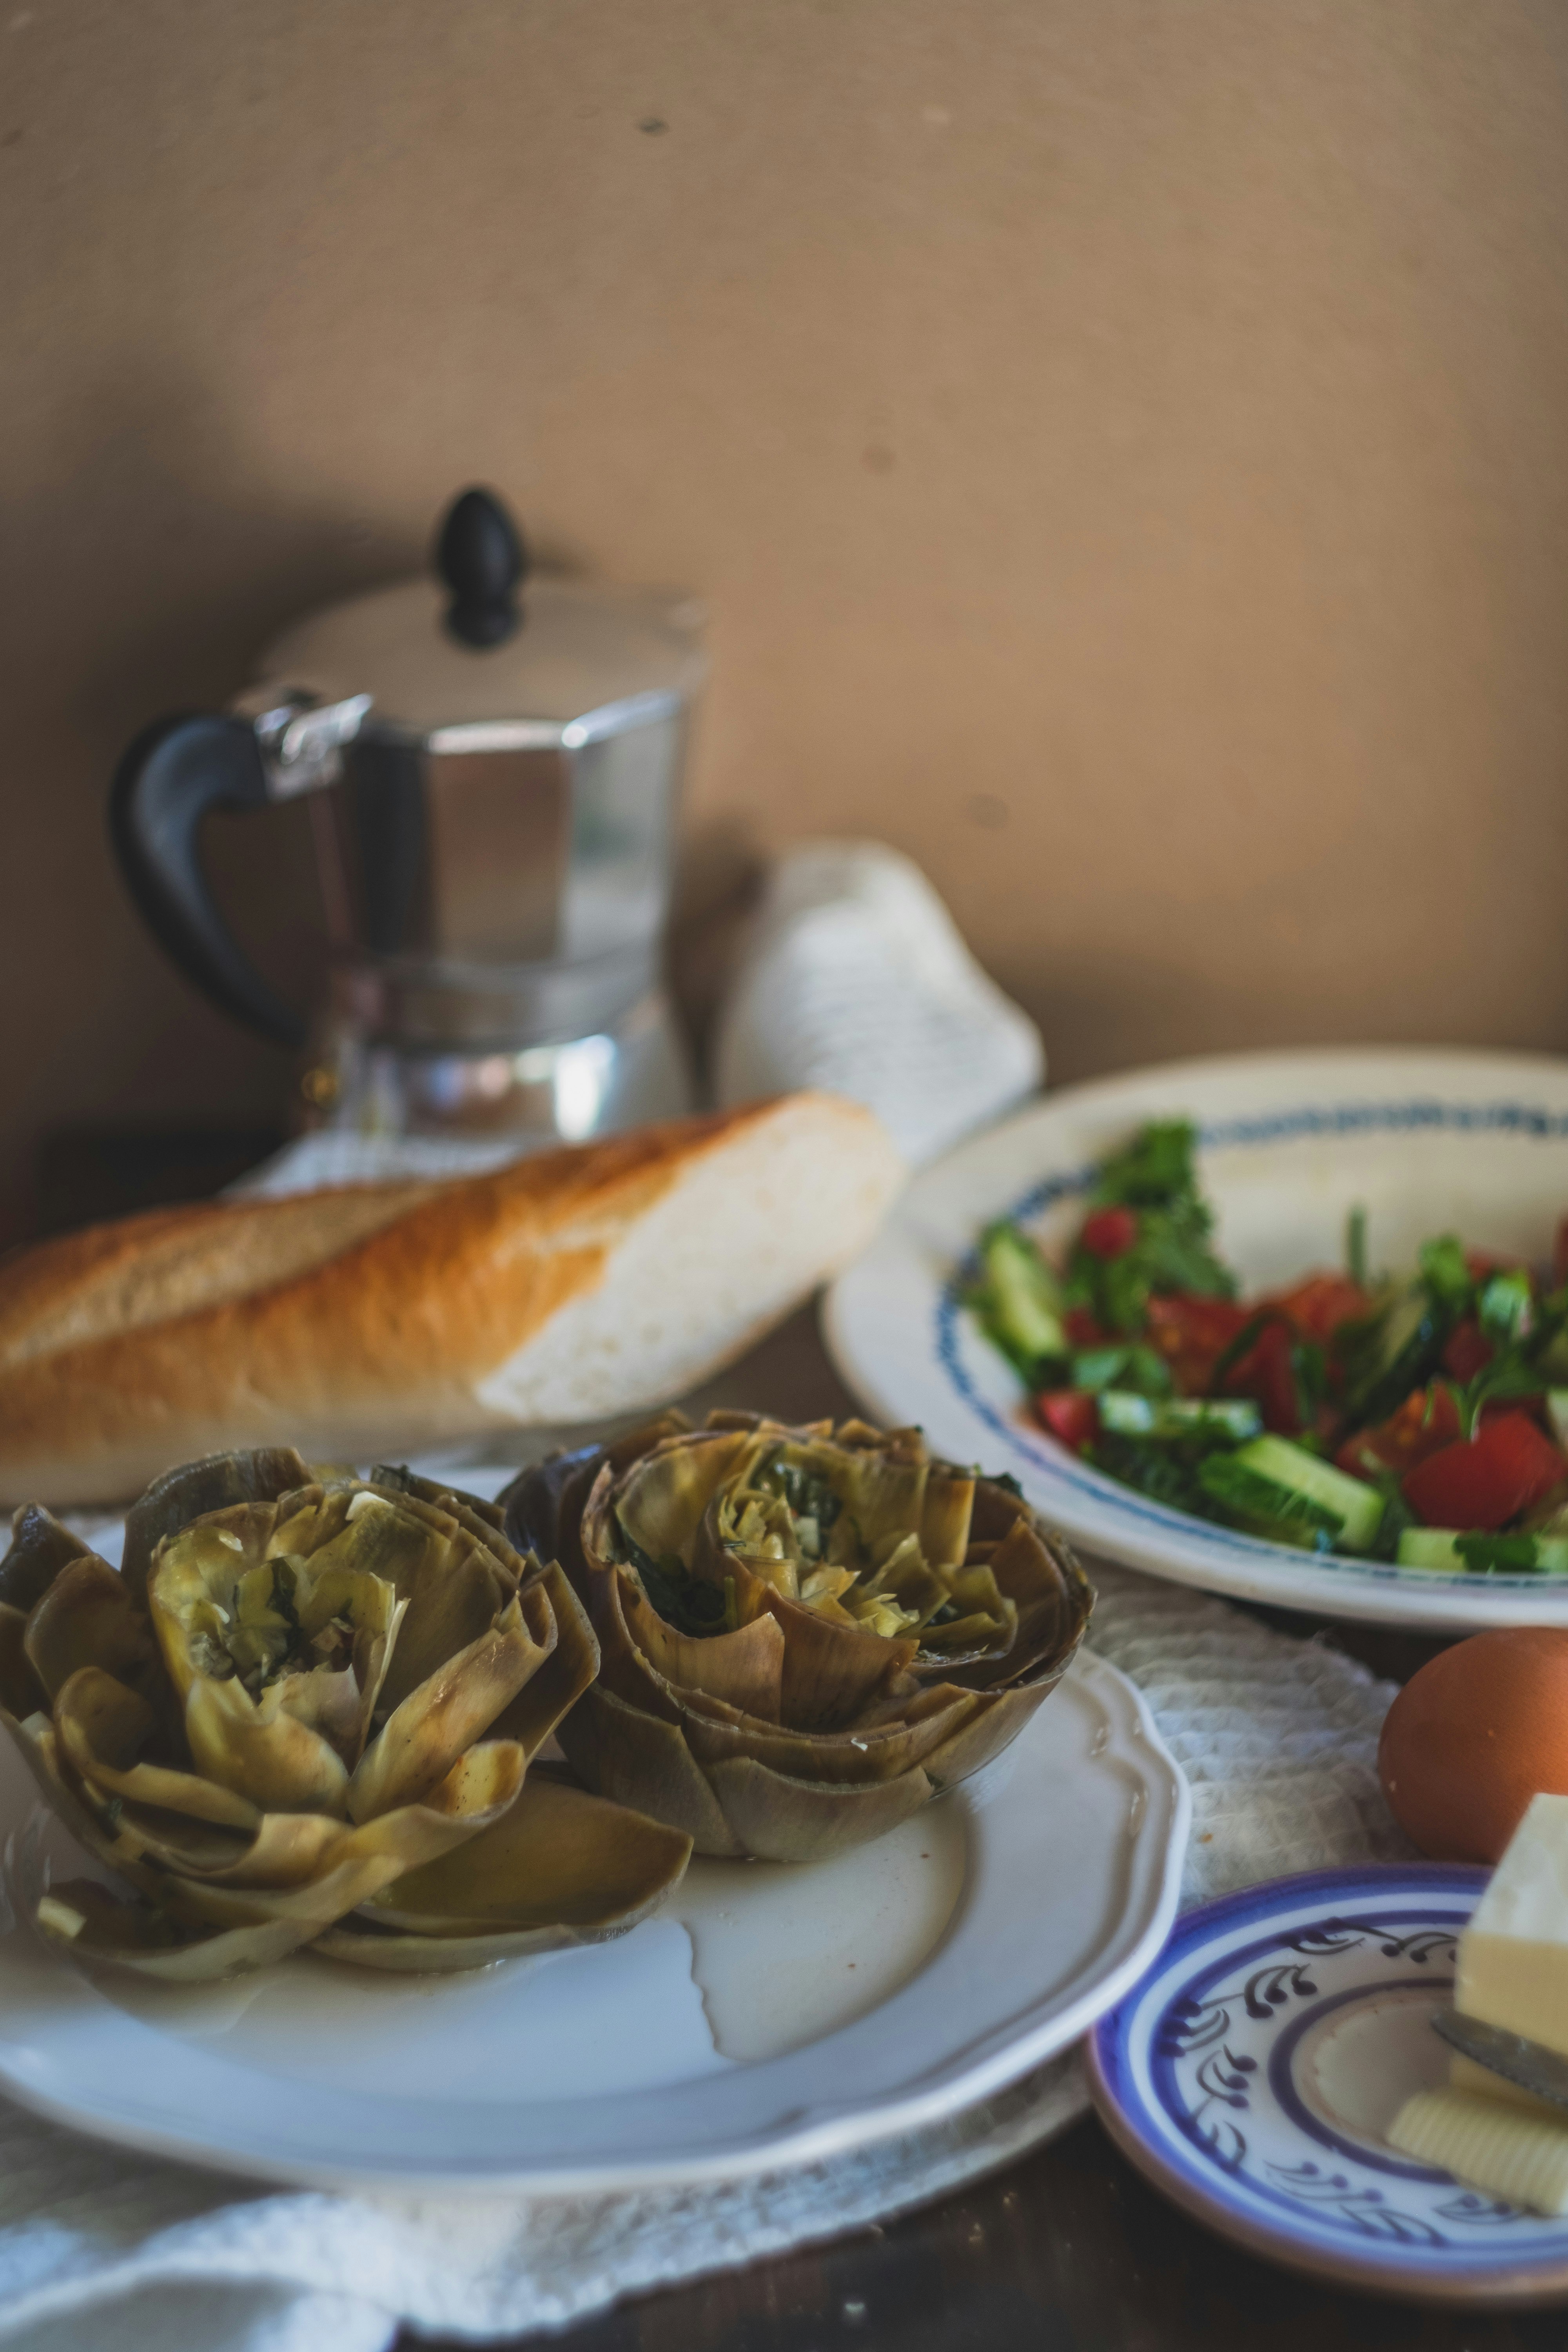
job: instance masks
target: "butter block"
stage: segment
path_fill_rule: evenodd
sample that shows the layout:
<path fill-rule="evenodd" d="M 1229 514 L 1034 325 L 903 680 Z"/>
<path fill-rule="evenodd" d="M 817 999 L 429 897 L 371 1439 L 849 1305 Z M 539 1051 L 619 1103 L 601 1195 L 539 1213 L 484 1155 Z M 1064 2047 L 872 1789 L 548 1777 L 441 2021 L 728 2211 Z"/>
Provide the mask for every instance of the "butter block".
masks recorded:
<path fill-rule="evenodd" d="M 1568 2126 L 1540 2120 L 1491 2097 L 1448 2088 L 1417 2094 L 1404 2104 L 1388 2133 L 1390 2146 L 1419 2161 L 1450 2172 L 1460 2181 L 1498 2199 L 1551 2217 L 1568 2215 Z"/>
<path fill-rule="evenodd" d="M 1535 1795 L 1459 1941 L 1455 2006 L 1464 2013 L 1532 2040 L 1568 2057 L 1568 1796 Z"/>

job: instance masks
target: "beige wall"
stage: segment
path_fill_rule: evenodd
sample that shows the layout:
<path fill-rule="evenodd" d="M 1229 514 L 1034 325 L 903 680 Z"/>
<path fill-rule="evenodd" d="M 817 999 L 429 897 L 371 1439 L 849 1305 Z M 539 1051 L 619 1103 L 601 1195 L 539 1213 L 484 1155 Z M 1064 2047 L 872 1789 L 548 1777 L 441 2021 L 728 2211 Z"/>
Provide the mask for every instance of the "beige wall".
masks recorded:
<path fill-rule="evenodd" d="M 987 962 L 1039 1013 L 1060 1076 L 1181 1050 L 1309 1038 L 1457 1038 L 1558 1046 L 1568 1020 L 1568 11 L 1498 0 L 6 0 L 0 16 L 0 457 L 5 668 L 0 1182 L 15 1189 L 43 1124 L 109 1111 L 249 1110 L 281 1097 L 286 1067 L 206 1013 L 141 938 L 106 860 L 100 805 L 118 744 L 153 711 L 226 695 L 260 637 L 300 605 L 413 566 L 445 494 L 474 476 L 507 488 L 547 551 L 618 577 L 684 580 L 711 601 L 717 664 L 689 812 L 698 853 L 827 827 L 879 831 L 924 859 Z M 272 953 L 291 961 L 304 922 L 279 842 L 263 855 L 255 906 L 280 905 Z"/>

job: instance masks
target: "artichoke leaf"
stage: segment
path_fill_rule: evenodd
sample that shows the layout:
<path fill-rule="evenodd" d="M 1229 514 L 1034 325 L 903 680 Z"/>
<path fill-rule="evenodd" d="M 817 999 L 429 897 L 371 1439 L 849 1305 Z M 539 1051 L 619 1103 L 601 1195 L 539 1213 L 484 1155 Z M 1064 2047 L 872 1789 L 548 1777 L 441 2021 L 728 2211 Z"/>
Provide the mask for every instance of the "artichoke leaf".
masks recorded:
<path fill-rule="evenodd" d="M 261 1810 L 246 1797 L 193 1772 L 142 1760 L 142 1752 L 159 1727 L 155 1712 L 140 1695 L 97 1666 L 80 1668 L 60 1691 L 54 1708 L 55 1730 L 63 1754 L 79 1778 L 89 1779 L 109 1795 L 236 1831 L 253 1833 L 262 1819 Z"/>
<path fill-rule="evenodd" d="M 255 1699 L 237 1679 L 216 1680 L 201 1677 L 193 1683 L 185 1701 L 184 1731 L 197 1771 L 268 1811 L 343 1814 L 350 1776 L 339 1750 L 284 1702 L 292 1694 L 276 1683 Z"/>
<path fill-rule="evenodd" d="M 1076 1559 L 1063 1549 L 1055 1559 L 1014 1498 L 993 1487 L 991 1492 L 1015 1514 L 1002 1538 L 988 1547 L 988 1566 L 1007 1607 L 1016 1609 L 1016 1622 L 1010 1643 L 975 1659 L 951 1654 L 917 1664 L 916 1673 L 980 1690 L 1022 1685 L 1042 1666 L 1053 1667 L 1049 1681 L 1057 1679 L 1083 1637 L 1093 1607 L 1092 1589 Z"/>
<path fill-rule="evenodd" d="M 600 1796 L 649 1815 L 690 1837 L 698 1853 L 737 1857 L 746 1851 L 728 1825 L 720 1804 L 678 1727 L 622 1701 L 596 1683 L 562 1723 L 557 1737 L 572 1768 Z"/>
<path fill-rule="evenodd" d="M 172 1873 L 159 1873 L 156 1902 L 174 1920 L 188 1926 L 239 1927 L 291 1921 L 300 1930 L 297 1941 L 302 1944 L 393 1881 L 407 1866 L 399 1852 L 390 1850 L 385 1841 L 356 1848 L 346 1837 L 342 1853 L 326 1854 L 324 1867 L 308 1880 L 282 1888 L 226 1885 Z"/>
<path fill-rule="evenodd" d="M 599 1686 L 612 1691 L 626 1702 L 672 1723 L 678 1720 L 679 1709 L 665 1681 L 633 1639 L 624 1613 L 630 1598 L 638 1589 L 624 1570 L 614 1569 L 599 1573 L 589 1572 L 588 1609 L 600 1652 Z"/>
<path fill-rule="evenodd" d="M 93 1808 L 66 1772 L 55 1732 L 47 1715 L 40 1713 L 20 1720 L 9 1715 L 0 1716 L 0 1726 L 6 1731 L 49 1809 L 58 1815 L 82 1849 L 139 1884 L 146 1883 L 153 1874 L 139 1868 L 133 1857 L 117 1849 L 111 1831 L 96 1816 Z"/>
<path fill-rule="evenodd" d="M 12 1521 L 13 1540 L 0 1564 L 0 1601 L 26 1614 L 41 1599 L 61 1570 L 76 1559 L 92 1556 L 89 1546 L 58 1521 L 43 1506 L 29 1503 L 17 1507 Z"/>
<path fill-rule="evenodd" d="M 969 1550 L 971 1525 L 976 1484 L 975 1476 L 933 1463 L 927 1477 L 919 1531 L 921 1549 L 926 1559 L 939 1570 L 963 1564 Z"/>
<path fill-rule="evenodd" d="M 1021 1608 L 1029 1603 L 1046 1601 L 1058 1611 L 1062 1604 L 1062 1583 L 1057 1563 L 1027 1517 L 1020 1513 L 990 1555 L 988 1565 L 995 1588 Z"/>
<path fill-rule="evenodd" d="M 947 1570 L 944 1580 L 950 1601 L 968 1613 L 987 1615 L 1000 1630 L 1004 1625 L 1016 1626 L 1017 1601 L 1002 1594 L 993 1563 L 978 1563 Z"/>
<path fill-rule="evenodd" d="M 163 1809 L 116 1798 L 107 1800 L 89 1779 L 82 1781 L 86 1800 L 103 1805 L 106 1827 L 111 1805 L 115 1867 L 124 1869 L 124 1857 L 151 1864 L 174 1878 L 199 1880 L 242 1888 L 279 1891 L 310 1882 L 335 1862 L 345 1831 L 342 1822 L 313 1813 L 266 1813 L 250 1834 Z"/>
<path fill-rule="evenodd" d="M 396 1706 L 361 1759 L 346 1790 L 347 1811 L 357 1823 L 418 1800 L 444 1778 L 463 1753 L 494 1722 L 550 1654 L 525 1622 L 522 1599 L 515 1594 L 479 1637 L 442 1663 L 433 1674 Z M 552 1620 L 549 1630 L 552 1647 L 555 1630 Z"/>
<path fill-rule="evenodd" d="M 358 1828 L 320 1814 L 264 1814 L 249 1837 L 130 1803 L 121 1805 L 114 1828 L 121 1847 L 133 1849 L 175 1875 L 233 1887 L 278 1892 L 319 1879 L 331 1871 L 376 1856 L 389 1856 L 399 1869 L 407 1869 L 443 1854 L 501 1817 L 522 1785 L 527 1762 L 516 1743 L 494 1742 L 471 1748 L 421 1805 L 403 1807 Z"/>
<path fill-rule="evenodd" d="M 903 1683 L 918 1652 L 914 1639 L 888 1637 L 829 1623 L 810 1608 L 770 1595 L 768 1605 L 784 1631 L 785 1647 L 782 1685 L 781 1720 L 799 1729 L 835 1730 L 855 1720 L 868 1707 L 894 1693 Z"/>
<path fill-rule="evenodd" d="M 447 1661 L 482 1638 L 518 1590 L 518 1573 L 466 1530 L 456 1527 L 451 1541 L 427 1555 L 409 1593 L 407 1612 L 401 1624 L 382 1693 L 383 1706 L 393 1712 Z M 554 1634 L 541 1622 L 535 1627 L 534 1639 L 541 1648 L 552 1647 Z"/>
<path fill-rule="evenodd" d="M 680 1879 L 692 1849 L 690 1838 L 663 1824 L 548 1776 L 535 1776 L 500 1819 L 447 1853 L 407 1873 L 363 1906 L 363 1916 L 395 1928 L 433 1937 L 470 1936 L 563 1927 L 593 1931 L 630 1924 Z"/>
<path fill-rule="evenodd" d="M 609 1940 L 629 1930 L 645 1912 L 596 1933 L 563 1927 L 466 1935 L 402 1932 L 375 1926 L 354 1913 L 318 1937 L 310 1948 L 313 1954 L 343 1965 L 391 1973 L 428 1975 L 461 1972 L 509 1959 L 532 1959 L 566 1948 Z M 661 1892 L 645 1909 L 651 1912 L 664 1899 Z"/>
<path fill-rule="evenodd" d="M 470 1492 L 414 1474 L 406 1465 L 373 1465 L 365 1479 L 355 1483 L 416 1498 L 450 1516 L 460 1509 L 474 1515 L 497 1534 L 504 1534 L 504 1512 L 500 1501 L 490 1502 Z"/>
<path fill-rule="evenodd" d="M 927 1561 L 918 1535 L 909 1534 L 892 1546 L 882 1563 L 858 1586 L 848 1605 L 853 1612 L 860 1597 L 891 1601 L 906 1622 L 911 1621 L 911 1630 L 924 1626 L 951 1599 L 949 1585 Z"/>
<path fill-rule="evenodd" d="M 238 1678 L 257 1696 L 277 1692 L 276 1706 L 322 1735 L 352 1770 L 363 1750 L 403 1611 L 393 1584 L 356 1562 L 351 1528 L 339 1526 L 348 1499 L 339 1496 L 300 1510 L 250 1506 L 215 1515 L 161 1544 L 149 1580 L 150 1605 L 171 1675 L 187 1697 L 197 1680 Z"/>
<path fill-rule="evenodd" d="M 746 1756 L 725 1760 L 709 1768 L 708 1779 L 740 1849 L 763 1861 L 805 1862 L 826 1860 L 884 1834 L 921 1808 L 933 1795 L 932 1782 L 919 1766 L 895 1779 L 848 1787 L 785 1776 Z"/>
<path fill-rule="evenodd" d="M 237 1505 L 268 1504 L 310 1483 L 310 1467 L 293 1448 L 262 1448 L 251 1452 L 221 1454 L 173 1469 L 153 1482 L 127 1515 L 121 1573 L 133 1600 L 143 1601 L 153 1555 L 159 1544 L 195 1520 Z"/>
<path fill-rule="evenodd" d="M 156 1686 L 162 1681 L 156 1648 L 146 1619 L 117 1572 L 90 1551 L 63 1566 L 29 1615 L 24 1643 L 26 1657 L 52 1700 L 81 1666 L 93 1664 L 142 1687 Z"/>
<path fill-rule="evenodd" d="M 47 1703 L 47 1696 L 25 1651 L 27 1613 L 16 1607 L 0 1601 L 0 1708 L 16 1717 L 22 1719 Z"/>
<path fill-rule="evenodd" d="M 802 1735 L 746 1723 L 728 1724 L 689 1713 L 681 1727 L 689 1752 L 704 1769 L 729 1759 L 749 1757 L 786 1778 L 850 1786 L 890 1780 L 921 1764 L 954 1737 L 980 1703 L 978 1695 L 937 1689 L 921 1692 L 905 1715 L 875 1727 L 860 1726 L 834 1734 Z"/>
<path fill-rule="evenodd" d="M 102 1963 L 163 1981 L 178 1983 L 208 1982 L 279 1961 L 310 1938 L 291 1920 L 238 1926 L 204 1935 L 182 1933 L 154 1906 L 120 1902 L 96 1881 L 79 1880 L 58 1884 L 40 1901 L 36 1915 L 37 1927 L 52 1941 L 85 1963 Z"/>
<path fill-rule="evenodd" d="M 975 1694 L 976 1710 L 958 1729 L 952 1738 L 925 1759 L 925 1769 L 934 1783 L 943 1788 L 955 1786 L 1007 1748 L 1060 1677 L 1059 1672 L 1045 1679 L 1003 1690 Z"/>
<path fill-rule="evenodd" d="M 1016 1612 L 1008 1602 L 999 1617 L 983 1612 L 957 1617 L 939 1624 L 928 1623 L 921 1631 L 921 1660 L 988 1660 L 994 1675 L 1011 1647 L 1016 1630 Z"/>
<path fill-rule="evenodd" d="M 860 1567 L 879 1562 L 897 1541 L 921 1524 L 929 1467 L 922 1452 L 919 1460 L 904 1460 L 891 1447 L 848 1454 L 835 1481 L 843 1506 L 828 1537 L 827 1556 L 834 1564 Z"/>
<path fill-rule="evenodd" d="M 554 1640 L 544 1661 L 491 1725 L 491 1737 L 519 1742 L 530 1761 L 600 1672 L 600 1650 L 590 1620 L 563 1569 L 552 1561 L 521 1594 L 526 1607 L 540 1600 L 547 1603 L 554 1627 Z"/>
<path fill-rule="evenodd" d="M 775 1725 L 780 1718 L 785 1636 L 777 1619 L 766 1610 L 734 1631 L 709 1637 L 688 1636 L 668 1624 L 640 1591 L 624 1582 L 619 1594 L 626 1630 L 638 1651 L 658 1675 L 679 1689 L 700 1691 L 728 1702 L 748 1716 Z"/>
<path fill-rule="evenodd" d="M 498 1499 L 503 1510 L 503 1532 L 516 1551 L 560 1562 L 569 1570 L 581 1566 L 580 1529 L 588 1493 L 604 1461 L 599 1446 L 557 1451 L 543 1463 L 521 1471 Z"/>
<path fill-rule="evenodd" d="M 691 1425 L 686 1415 L 673 1408 L 606 1446 L 593 1445 L 553 1453 L 543 1463 L 523 1470 L 499 1498 L 503 1513 L 503 1531 L 518 1553 L 560 1562 L 571 1577 L 585 1568 L 584 1539 L 593 1495 L 601 1477 L 607 1486 L 620 1471 L 670 1437 L 689 1433 Z"/>
<path fill-rule="evenodd" d="M 395 1498 L 357 1482 L 327 1488 L 313 1486 L 283 1499 L 268 1550 L 298 1559 L 315 1559 L 323 1569 L 341 1568 L 389 1584 L 396 1597 L 410 1598 L 430 1563 L 441 1561 L 458 1532 L 456 1518 L 413 1498 Z"/>
<path fill-rule="evenodd" d="M 752 1444 L 747 1432 L 704 1432 L 697 1436 L 674 1432 L 641 1458 L 619 1494 L 613 1514 L 626 1538 L 654 1559 L 674 1555 L 689 1567 L 697 1531 L 710 1501 Z M 589 1507 L 589 1543 L 602 1563 L 615 1555 L 603 1547 L 604 1524 L 595 1525 L 593 1499 Z M 605 1494 L 615 1475 L 615 1463 L 607 1460 L 604 1474 Z"/>

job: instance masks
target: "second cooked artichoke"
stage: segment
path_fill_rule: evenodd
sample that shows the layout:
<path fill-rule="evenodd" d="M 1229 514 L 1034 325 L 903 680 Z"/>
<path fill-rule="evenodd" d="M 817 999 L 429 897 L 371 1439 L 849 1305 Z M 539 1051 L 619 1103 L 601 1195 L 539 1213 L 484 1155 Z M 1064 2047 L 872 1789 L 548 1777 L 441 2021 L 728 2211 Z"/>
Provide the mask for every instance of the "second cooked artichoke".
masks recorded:
<path fill-rule="evenodd" d="M 700 1853 L 793 1861 L 819 1859 L 878 1836 L 1005 1748 L 1064 1672 L 1087 1629 L 1093 1597 L 1079 1566 L 1009 1486 L 930 1458 L 918 1432 L 880 1433 L 859 1423 L 791 1427 L 753 1416 L 718 1414 L 700 1432 L 670 1415 L 608 1448 L 560 1456 L 521 1476 L 502 1498 L 511 1541 L 563 1561 L 591 1617 L 601 1651 L 601 1673 L 559 1726 L 561 1745 L 589 1787 L 688 1833 Z"/>
<path fill-rule="evenodd" d="M 528 1769 L 561 1717 L 594 1681 L 599 1654 L 586 1617 L 562 1570 L 521 1558 L 503 1538 L 494 1507 L 393 1471 L 313 1477 L 297 1454 L 273 1451 L 190 1465 L 160 1479 L 129 1515 L 123 1570 L 117 1572 L 37 1506 L 23 1508 L 0 1573 L 0 1719 L 79 1843 L 132 1892 L 129 1900 L 93 1879 L 47 1888 L 37 1906 L 40 1925 L 85 1956 L 186 1981 L 264 1963 L 307 1944 L 332 1958 L 391 1969 L 448 1969 L 621 1929 L 651 1908 L 685 1869 L 685 1836 Z"/>

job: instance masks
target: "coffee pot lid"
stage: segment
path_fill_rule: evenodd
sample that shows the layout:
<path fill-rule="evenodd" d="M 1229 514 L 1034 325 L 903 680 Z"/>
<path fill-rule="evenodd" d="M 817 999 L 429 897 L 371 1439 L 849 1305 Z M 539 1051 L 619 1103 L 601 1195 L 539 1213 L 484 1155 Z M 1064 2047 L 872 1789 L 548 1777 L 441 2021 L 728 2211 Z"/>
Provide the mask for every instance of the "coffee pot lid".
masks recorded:
<path fill-rule="evenodd" d="M 329 606 L 301 618 L 268 647 L 263 664 L 268 680 L 327 704 L 370 696 L 368 724 L 431 738 L 479 727 L 534 727 L 552 734 L 595 717 L 595 734 L 654 715 L 693 693 L 706 670 L 700 637 L 705 615 L 696 600 L 674 592 L 617 590 L 562 576 L 531 572 L 523 540 L 500 497 L 476 487 L 457 499 L 444 518 L 436 543 L 436 578 L 427 576 Z"/>

